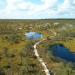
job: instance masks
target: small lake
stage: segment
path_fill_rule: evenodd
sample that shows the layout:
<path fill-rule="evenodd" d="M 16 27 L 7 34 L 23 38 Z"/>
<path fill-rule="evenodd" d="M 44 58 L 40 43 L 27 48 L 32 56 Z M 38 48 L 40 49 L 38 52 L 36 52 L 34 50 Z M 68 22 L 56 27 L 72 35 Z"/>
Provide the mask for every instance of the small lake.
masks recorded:
<path fill-rule="evenodd" d="M 73 53 L 67 48 L 63 45 L 61 44 L 56 44 L 54 45 L 53 45 L 50 47 L 52 51 L 52 54 L 57 57 L 59 57 L 63 59 L 68 61 L 75 62 L 75 54 Z"/>
<path fill-rule="evenodd" d="M 35 32 L 29 32 L 25 34 L 26 38 L 32 40 L 37 40 L 41 38 L 43 38 L 43 34 Z"/>

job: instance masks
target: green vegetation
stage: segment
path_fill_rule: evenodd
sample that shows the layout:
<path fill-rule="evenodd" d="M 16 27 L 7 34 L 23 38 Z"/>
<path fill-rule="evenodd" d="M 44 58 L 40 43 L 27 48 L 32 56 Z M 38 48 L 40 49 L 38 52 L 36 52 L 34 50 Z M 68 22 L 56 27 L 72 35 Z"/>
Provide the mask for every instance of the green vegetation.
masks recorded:
<path fill-rule="evenodd" d="M 40 55 L 40 57 L 42 57 L 46 63 L 49 69 L 53 71 L 56 75 L 75 75 L 75 64 L 70 62 L 64 61 L 61 59 L 59 59 L 59 60 L 54 57 L 50 51 L 49 53 L 49 49 L 48 51 L 50 45 L 57 43 L 61 43 L 63 44 L 73 52 L 75 52 L 75 20 L 0 20 L 0 75 L 45 75 L 43 71 L 42 71 L 43 69 L 41 65 L 38 61 L 35 55 L 34 54 L 33 50 L 33 46 L 35 43 L 36 42 L 40 40 L 34 40 L 35 41 L 29 40 L 27 40 L 24 34 L 27 32 L 28 32 L 32 31 L 41 33 L 45 36 L 43 37 L 48 39 L 47 40 L 41 43 L 38 47 L 38 51 Z M 53 37 L 53 32 L 52 34 L 51 30 L 55 31 L 57 33 L 56 37 L 51 38 L 52 35 Z M 39 39 L 41 40 L 43 39 Z"/>

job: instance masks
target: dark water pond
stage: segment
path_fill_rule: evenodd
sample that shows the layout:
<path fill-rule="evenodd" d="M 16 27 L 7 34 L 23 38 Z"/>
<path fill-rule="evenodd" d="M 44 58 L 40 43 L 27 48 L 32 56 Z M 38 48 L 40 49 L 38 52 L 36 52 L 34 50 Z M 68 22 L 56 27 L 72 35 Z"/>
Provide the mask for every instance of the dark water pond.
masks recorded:
<path fill-rule="evenodd" d="M 52 45 L 51 48 L 52 52 L 54 56 L 59 57 L 68 61 L 75 62 L 75 54 L 73 53 L 67 48 L 63 45 L 61 44 L 54 44 L 56 45 Z"/>
<path fill-rule="evenodd" d="M 25 34 L 27 39 L 34 40 L 36 40 L 42 38 L 44 36 L 42 34 L 35 32 L 29 32 Z"/>

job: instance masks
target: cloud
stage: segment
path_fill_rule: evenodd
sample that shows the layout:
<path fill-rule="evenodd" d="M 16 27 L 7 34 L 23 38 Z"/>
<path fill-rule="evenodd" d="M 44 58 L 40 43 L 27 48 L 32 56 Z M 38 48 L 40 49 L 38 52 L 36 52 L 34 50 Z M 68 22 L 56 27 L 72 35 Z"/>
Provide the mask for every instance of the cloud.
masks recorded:
<path fill-rule="evenodd" d="M 62 1 L 56 0 L 41 0 L 39 4 L 33 3 L 32 1 L 28 0 L 6 0 L 6 5 L 5 8 L 1 9 L 0 10 L 0 18 L 15 18 L 24 19 L 28 18 L 26 19 L 31 18 L 29 19 L 36 18 L 61 18 L 59 17 L 64 18 L 71 18 L 69 17 L 73 18 L 71 17 L 75 18 L 75 0 L 60 0 Z M 4 3 L 3 7 L 5 5 Z M 0 7 L 2 6 L 1 4 Z M 1 0 L 0 1 L 1 3 Z M 4 0 L 3 1 L 5 2 Z"/>

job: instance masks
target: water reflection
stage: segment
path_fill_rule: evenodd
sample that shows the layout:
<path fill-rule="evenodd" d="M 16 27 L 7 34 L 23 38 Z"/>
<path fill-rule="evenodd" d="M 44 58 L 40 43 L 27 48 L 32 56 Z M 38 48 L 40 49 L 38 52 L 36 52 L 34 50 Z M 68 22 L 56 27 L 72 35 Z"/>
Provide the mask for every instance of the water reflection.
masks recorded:
<path fill-rule="evenodd" d="M 67 48 L 63 45 L 61 44 L 57 44 L 53 45 L 50 47 L 52 50 L 53 55 L 57 57 L 59 57 L 68 61 L 75 62 L 75 54 L 73 53 Z"/>

